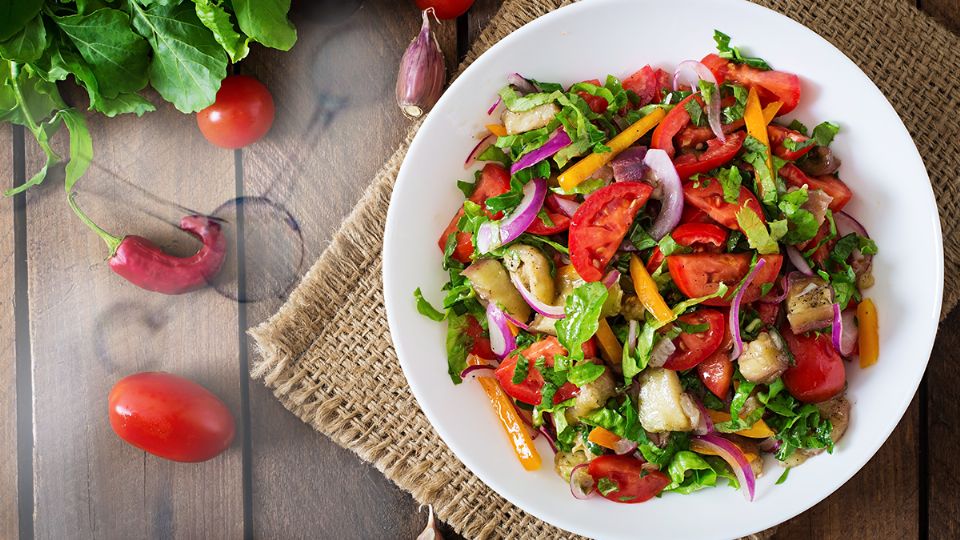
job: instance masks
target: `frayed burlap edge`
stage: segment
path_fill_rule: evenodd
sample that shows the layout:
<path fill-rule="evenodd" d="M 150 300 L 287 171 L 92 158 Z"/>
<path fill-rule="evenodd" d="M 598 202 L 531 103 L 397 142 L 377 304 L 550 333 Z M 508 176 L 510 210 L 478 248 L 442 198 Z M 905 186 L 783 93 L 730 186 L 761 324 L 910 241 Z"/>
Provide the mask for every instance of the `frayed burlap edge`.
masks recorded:
<path fill-rule="evenodd" d="M 389 340 L 380 285 L 383 226 L 394 180 L 419 123 L 413 125 L 397 151 L 389 158 L 331 244 L 278 313 L 251 332 L 261 353 L 252 370 L 252 377 L 263 379 L 285 406 L 305 422 L 375 466 L 419 502 L 433 504 L 439 517 L 467 537 L 561 538 L 569 535 L 510 506 L 472 475 L 440 441 L 415 402 L 396 364 L 397 360 Z M 959 73 L 960 63 L 957 52 L 960 40 L 904 2 L 887 0 L 874 4 L 813 7 L 789 0 L 758 2 L 792 16 L 822 35 L 850 56 L 875 80 L 902 116 L 927 160 L 938 198 L 944 230 L 947 275 L 944 314 L 948 313 L 957 302 L 960 256 L 960 210 L 955 179 L 960 168 L 960 123 L 936 112 L 960 108 L 957 77 L 943 77 L 944 73 Z M 507 0 L 470 51 L 464 66 L 516 27 L 568 1 Z M 495 514 L 474 515 L 475 508 L 500 508 Z M 889 74 L 892 65 L 900 72 L 916 74 L 916 78 Z M 770 530 L 754 537 L 769 537 Z M 854 21 L 859 24 L 840 23 L 836 20 Z"/>

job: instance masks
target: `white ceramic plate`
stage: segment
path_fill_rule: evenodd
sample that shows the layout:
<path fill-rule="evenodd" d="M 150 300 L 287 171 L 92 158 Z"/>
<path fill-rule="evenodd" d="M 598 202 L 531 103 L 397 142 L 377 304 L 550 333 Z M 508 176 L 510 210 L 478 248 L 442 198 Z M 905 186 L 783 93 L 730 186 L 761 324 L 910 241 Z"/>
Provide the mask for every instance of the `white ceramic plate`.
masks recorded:
<path fill-rule="evenodd" d="M 916 390 L 929 357 L 940 314 L 943 276 L 941 234 L 936 205 L 923 163 L 905 127 L 883 95 L 852 61 L 815 33 L 784 16 L 745 1 L 694 0 L 679 2 L 620 0 L 588 0 L 554 12 L 521 28 L 490 49 L 451 85 L 419 131 L 400 171 L 387 219 L 384 255 L 385 300 L 392 337 L 410 387 L 439 435 L 471 471 L 508 500 L 537 517 L 569 531 L 598 538 L 732 538 L 771 527 L 806 510 L 841 486 L 875 454 L 899 421 Z M 773 485 L 780 472 L 772 463 L 759 481 L 756 500 L 749 504 L 740 493 L 722 486 L 685 496 L 672 494 L 638 505 L 614 504 L 603 499 L 575 500 L 551 466 L 552 452 L 542 439 L 537 443 L 545 464 L 539 472 L 526 473 L 516 460 L 478 384 L 453 385 L 446 373 L 444 327 L 417 314 L 411 292 L 418 286 L 435 302 L 446 279 L 436 241 L 463 199 L 454 181 L 472 177 L 461 165 L 489 118 L 484 114 L 508 73 L 518 72 L 537 79 L 567 83 L 613 74 L 623 78 L 648 63 L 671 70 L 684 59 L 699 59 L 715 49 L 712 36 L 716 27 L 775 67 L 799 74 L 804 82 L 801 105 L 792 115 L 810 126 L 829 118 L 843 127 L 832 148 L 843 159 L 842 176 L 856 194 L 847 211 L 862 221 L 881 249 L 875 261 L 876 285 L 869 293 L 879 307 L 882 355 L 877 365 L 865 371 L 848 365 L 849 392 L 853 405 L 851 426 L 833 454 L 812 459 L 793 472 L 783 485 Z"/>

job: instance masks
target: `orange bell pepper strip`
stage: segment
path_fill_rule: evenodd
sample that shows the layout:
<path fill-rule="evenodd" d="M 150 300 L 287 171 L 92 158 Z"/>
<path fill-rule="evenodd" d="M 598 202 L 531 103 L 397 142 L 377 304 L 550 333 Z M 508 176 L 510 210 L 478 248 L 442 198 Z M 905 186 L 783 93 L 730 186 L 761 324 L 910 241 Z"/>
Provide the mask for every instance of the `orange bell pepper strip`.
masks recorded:
<path fill-rule="evenodd" d="M 498 137 L 506 136 L 507 134 L 506 128 L 500 124 L 489 124 L 485 126 L 488 130 L 491 133 Z"/>
<path fill-rule="evenodd" d="M 630 267 L 630 271 L 637 296 L 641 303 L 660 323 L 665 324 L 675 319 L 676 316 L 661 296 L 655 283 L 638 256 L 631 254 Z"/>
<path fill-rule="evenodd" d="M 541 464 L 541 458 L 525 425 L 520 418 L 512 401 L 506 394 L 495 379 L 489 376 L 478 376 L 477 380 L 485 392 L 497 415 L 499 420 L 507 435 L 514 451 L 522 466 L 529 471 L 539 470 Z M 468 359 L 468 365 L 477 365 L 485 362 L 476 357 L 471 355 Z"/>
<path fill-rule="evenodd" d="M 769 171 L 773 171 L 771 154 L 769 140 L 767 130 L 767 122 L 760 104 L 758 95 L 755 88 L 750 88 L 748 94 L 743 117 L 745 122 L 748 134 L 766 146 L 766 161 Z M 758 189 L 762 190 L 762 186 L 758 185 Z"/>
<path fill-rule="evenodd" d="M 720 456 L 715 452 L 710 448 L 700 444 L 698 440 L 694 438 L 690 442 L 690 450 L 702 455 Z M 734 442 L 729 441 L 742 451 L 749 462 L 754 462 L 760 459 L 760 456 L 756 453 L 745 449 L 741 446 Z"/>
<path fill-rule="evenodd" d="M 622 360 L 623 349 L 620 343 L 614 334 L 609 324 L 605 318 L 599 319 L 599 327 L 596 336 L 600 346 L 600 350 L 601 354 L 606 361 L 615 364 L 619 364 Z"/>
<path fill-rule="evenodd" d="M 765 123 L 768 125 L 772 122 L 780 108 L 782 107 L 783 103 L 779 101 L 768 104 L 762 112 Z"/>
<path fill-rule="evenodd" d="M 602 427 L 597 426 L 592 429 L 588 436 L 588 441 L 608 449 L 615 450 L 616 448 L 616 444 L 620 439 L 620 437 L 614 433 Z"/>
<path fill-rule="evenodd" d="M 750 428 L 735 432 L 735 434 L 750 438 L 763 439 L 774 436 L 775 433 L 761 418 Z M 707 411 L 713 423 L 721 423 L 731 420 L 731 415 L 727 412 L 708 410 Z"/>
<path fill-rule="evenodd" d="M 663 119 L 666 114 L 662 108 L 658 108 L 628 127 L 605 144 L 611 151 L 600 153 L 593 153 L 585 157 L 557 177 L 561 187 L 568 192 L 587 179 L 598 169 L 609 162 L 621 152 L 629 147 L 657 125 Z"/>
<path fill-rule="evenodd" d="M 879 344 L 878 321 L 877 311 L 875 306 L 871 299 L 866 298 L 861 301 L 857 307 L 857 318 L 859 325 L 859 333 L 858 337 L 859 351 L 859 364 L 861 368 L 866 368 L 874 364 L 878 361 L 879 353 Z"/>

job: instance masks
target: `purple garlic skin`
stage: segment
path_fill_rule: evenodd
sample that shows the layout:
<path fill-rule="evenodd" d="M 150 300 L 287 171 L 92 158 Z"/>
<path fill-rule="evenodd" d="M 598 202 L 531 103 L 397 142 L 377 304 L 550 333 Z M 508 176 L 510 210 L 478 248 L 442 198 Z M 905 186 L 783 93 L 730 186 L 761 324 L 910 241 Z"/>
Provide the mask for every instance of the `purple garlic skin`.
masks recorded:
<path fill-rule="evenodd" d="M 422 24 L 419 34 L 412 41 L 402 57 L 396 85 L 396 100 L 403 113 L 410 118 L 419 118 L 436 104 L 446 83 L 446 68 L 443 54 L 430 26 L 429 17 L 433 10 L 429 8 L 422 12 Z"/>

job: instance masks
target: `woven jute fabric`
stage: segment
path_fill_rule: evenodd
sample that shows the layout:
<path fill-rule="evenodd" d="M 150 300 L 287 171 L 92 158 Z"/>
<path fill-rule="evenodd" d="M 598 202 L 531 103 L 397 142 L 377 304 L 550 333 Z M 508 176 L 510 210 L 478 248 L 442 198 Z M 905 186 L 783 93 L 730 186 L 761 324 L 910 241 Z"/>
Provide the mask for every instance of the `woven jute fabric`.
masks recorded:
<path fill-rule="evenodd" d="M 567 538 L 572 536 L 529 515 L 502 499 L 462 465 L 435 433 L 408 388 L 391 343 L 382 293 L 382 258 L 383 228 L 394 180 L 419 122 L 374 178 L 370 187 L 328 247 L 278 313 L 250 332 L 259 347 L 260 357 L 255 361 L 251 376 L 262 380 L 292 413 L 373 465 L 419 502 L 432 504 L 439 517 L 466 537 L 523 538 Z M 856 62 L 884 92 L 905 122 L 925 160 L 937 196 L 943 228 L 946 272 L 944 315 L 956 305 L 960 288 L 960 204 L 960 120 L 955 113 L 960 107 L 960 39 L 904 0 L 836 1 L 759 0 L 761 4 L 785 14 L 816 31 Z M 522 24 L 565 4 L 570 0 L 507 0 L 471 49 L 463 66 Z"/>

